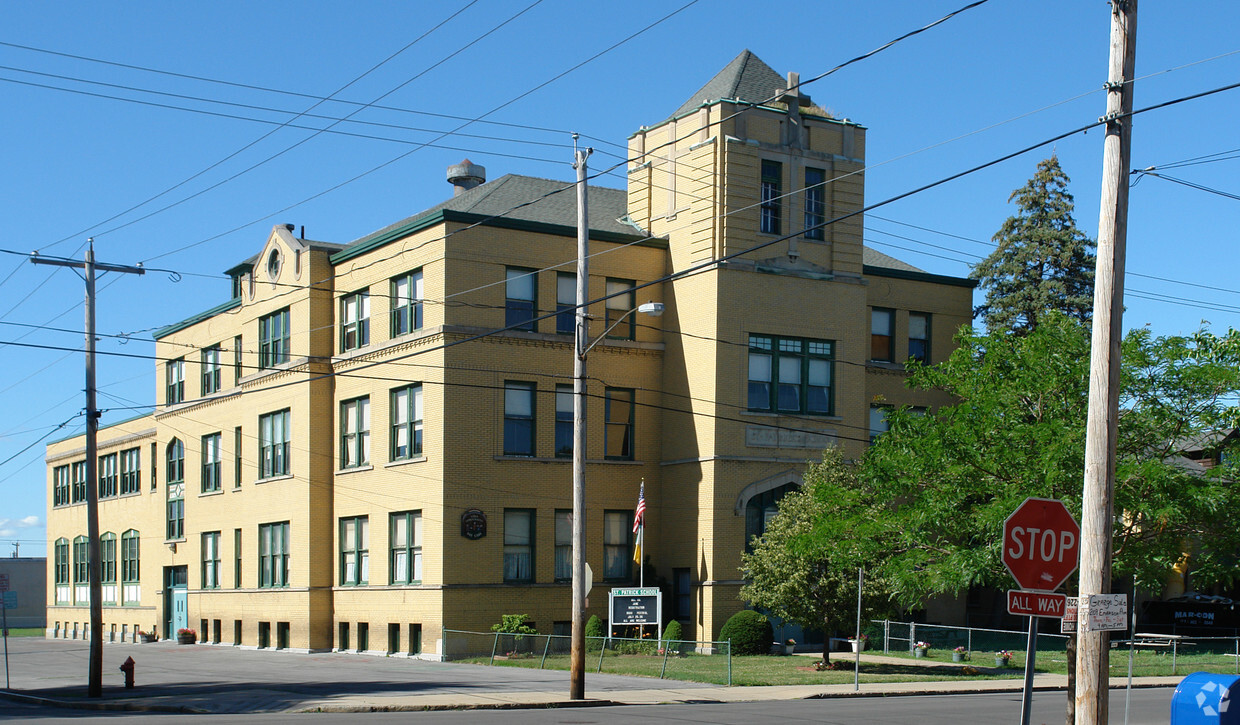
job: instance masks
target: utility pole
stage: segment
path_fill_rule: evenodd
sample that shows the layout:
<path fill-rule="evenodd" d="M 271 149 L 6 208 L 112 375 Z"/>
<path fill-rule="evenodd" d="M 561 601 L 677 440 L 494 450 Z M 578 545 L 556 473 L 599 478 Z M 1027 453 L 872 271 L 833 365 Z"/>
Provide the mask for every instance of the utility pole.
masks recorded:
<path fill-rule="evenodd" d="M 102 696 L 102 642 L 103 636 L 101 567 L 98 512 L 97 441 L 98 420 L 101 414 L 96 407 L 95 344 L 95 271 L 132 273 L 142 275 L 146 271 L 140 266 L 130 266 L 96 263 L 94 259 L 93 242 L 90 238 L 83 263 L 65 259 L 41 258 L 35 253 L 31 255 L 31 263 L 46 264 L 83 270 L 85 283 L 85 333 L 86 452 L 85 469 L 87 496 L 88 540 L 88 572 L 90 607 L 90 642 L 88 696 L 94 698 Z"/>
<path fill-rule="evenodd" d="M 588 297 L 588 266 L 587 159 L 592 150 L 575 150 L 575 167 L 577 174 L 577 212 L 578 244 L 574 363 L 574 427 L 573 452 L 572 529 L 572 592 L 570 666 L 570 700 L 581 700 L 585 699 L 585 636 L 584 632 L 585 584 L 585 465 L 586 443 L 585 411 L 586 401 L 586 359 L 589 347 L 587 303 Z"/>
<path fill-rule="evenodd" d="M 1128 195 L 1127 182 L 1131 142 L 1137 6 L 1137 0 L 1111 0 L 1112 15 L 1103 174 L 1096 265 L 1081 530 L 1079 597 L 1110 592 L 1116 446 Z M 1075 724 L 1082 725 L 1106 724 L 1109 675 L 1108 633 L 1089 631 L 1087 617 L 1078 617 L 1078 645 L 1076 667 Z"/>

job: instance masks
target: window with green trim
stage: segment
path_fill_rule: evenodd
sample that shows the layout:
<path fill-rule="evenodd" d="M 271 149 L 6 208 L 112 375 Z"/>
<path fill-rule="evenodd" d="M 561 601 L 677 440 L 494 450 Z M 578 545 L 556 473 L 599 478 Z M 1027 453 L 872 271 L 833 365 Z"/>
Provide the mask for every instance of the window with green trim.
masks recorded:
<path fill-rule="evenodd" d="M 141 457 L 141 449 L 137 447 L 120 451 L 120 495 L 139 493 L 141 485 L 141 467 L 140 463 Z"/>
<path fill-rule="evenodd" d="M 220 531 L 201 533 L 202 581 L 201 585 L 203 589 L 215 589 L 219 587 L 220 547 Z"/>
<path fill-rule="evenodd" d="M 117 454 L 107 454 L 98 458 L 98 494 L 100 499 L 117 496 L 118 489 Z"/>
<path fill-rule="evenodd" d="M 505 326 L 512 329 L 536 331 L 535 318 L 537 314 L 537 270 L 517 267 L 506 267 L 506 279 Z"/>
<path fill-rule="evenodd" d="M 633 280 L 607 278 L 605 290 L 608 297 L 605 301 L 605 330 L 611 330 L 607 333 L 609 338 L 631 340 L 635 338 L 636 316 L 630 313 L 635 307 L 635 293 Z"/>
<path fill-rule="evenodd" d="M 62 466 L 58 466 L 53 469 L 53 506 L 62 506 L 70 503 L 70 468 L 67 464 Z"/>
<path fill-rule="evenodd" d="M 391 294 L 390 335 L 394 337 L 423 328 L 423 271 L 419 269 L 407 274 L 392 278 L 390 282 Z"/>
<path fill-rule="evenodd" d="M 167 447 L 167 453 L 166 478 L 167 482 L 166 503 L 166 540 L 179 540 L 184 538 L 184 448 L 182 442 L 174 437 Z"/>
<path fill-rule="evenodd" d="M 748 381 L 747 406 L 749 410 L 777 413 L 799 413 L 825 415 L 833 415 L 833 377 L 834 341 L 759 335 L 750 335 L 748 355 Z"/>
<path fill-rule="evenodd" d="M 370 410 L 368 396 L 341 402 L 340 410 L 340 468 L 345 469 L 365 466 L 370 463 Z"/>
<path fill-rule="evenodd" d="M 390 518 L 390 584 L 419 584 L 422 579 L 422 549 L 423 545 L 422 512 L 418 510 L 393 513 Z"/>
<path fill-rule="evenodd" d="M 221 433 L 214 433 L 201 437 L 202 449 L 201 491 L 205 493 L 221 491 Z"/>
<path fill-rule="evenodd" d="M 219 343 L 201 350 L 201 395 L 206 395 L 220 391 L 222 382 L 221 367 L 221 347 Z"/>
<path fill-rule="evenodd" d="M 259 318 L 259 369 L 264 369 L 288 362 L 290 355 L 290 312 L 288 307 L 271 314 Z"/>
<path fill-rule="evenodd" d="M 361 291 L 346 296 L 341 299 L 340 308 L 341 329 L 340 338 L 340 348 L 342 352 L 360 348 L 369 344 L 369 291 Z"/>
<path fill-rule="evenodd" d="M 605 392 L 605 421 L 604 438 L 605 458 L 611 459 L 630 460 L 634 459 L 634 391 L 630 389 L 608 388 Z"/>
<path fill-rule="evenodd" d="M 407 460 L 421 455 L 423 451 L 423 388 L 421 384 L 414 384 L 391 390 L 390 418 L 390 461 Z"/>
<path fill-rule="evenodd" d="M 289 521 L 259 525 L 259 586 L 263 588 L 289 587 Z"/>
<path fill-rule="evenodd" d="M 340 584 L 347 586 L 367 585 L 369 572 L 368 531 L 368 517 L 362 516 L 340 518 Z"/>

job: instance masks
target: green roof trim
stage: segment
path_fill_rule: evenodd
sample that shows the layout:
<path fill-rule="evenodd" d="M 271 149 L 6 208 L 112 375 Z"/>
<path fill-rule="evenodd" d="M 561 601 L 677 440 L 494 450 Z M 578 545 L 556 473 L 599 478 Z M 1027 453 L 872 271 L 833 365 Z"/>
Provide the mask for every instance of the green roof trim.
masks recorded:
<path fill-rule="evenodd" d="M 153 335 L 154 340 L 158 340 L 227 311 L 241 306 L 240 298 L 234 298 L 177 323 L 172 324 L 156 331 Z"/>
<path fill-rule="evenodd" d="M 912 271 L 867 265 L 863 265 L 863 274 L 868 275 L 925 282 L 968 288 L 975 288 L 978 284 L 977 280 L 934 274 L 918 271 Z"/>
<path fill-rule="evenodd" d="M 328 261 L 335 265 L 377 249 L 421 230 L 449 222 L 479 225 L 560 236 L 577 237 L 577 228 L 572 226 L 503 217 L 497 217 L 445 209 L 440 209 L 351 246 L 331 256 Z M 590 230 L 590 240 L 625 244 L 635 242 L 642 245 L 666 249 L 668 245 L 665 239 L 649 238 L 636 234 L 625 234 L 600 230 Z"/>

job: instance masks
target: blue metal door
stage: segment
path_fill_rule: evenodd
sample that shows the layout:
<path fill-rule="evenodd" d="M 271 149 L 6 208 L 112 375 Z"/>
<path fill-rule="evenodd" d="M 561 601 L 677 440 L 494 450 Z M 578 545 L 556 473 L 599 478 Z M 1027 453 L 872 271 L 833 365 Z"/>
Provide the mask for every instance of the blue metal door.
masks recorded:
<path fill-rule="evenodd" d="M 175 638 L 177 630 L 189 627 L 188 600 L 188 586 L 187 567 L 165 567 L 165 622 L 166 630 L 164 638 Z"/>
<path fill-rule="evenodd" d="M 188 607 L 188 591 L 186 587 L 182 587 L 171 590 L 172 618 L 172 622 L 169 637 L 174 636 L 177 631 L 183 628 L 188 628 L 189 624 Z"/>

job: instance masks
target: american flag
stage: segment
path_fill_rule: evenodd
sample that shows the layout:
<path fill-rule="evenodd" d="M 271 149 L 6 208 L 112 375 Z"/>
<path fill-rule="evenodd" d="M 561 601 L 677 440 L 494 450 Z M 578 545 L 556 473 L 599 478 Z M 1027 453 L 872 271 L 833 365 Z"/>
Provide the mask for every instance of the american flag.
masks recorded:
<path fill-rule="evenodd" d="M 636 533 L 642 525 L 646 508 L 646 504 L 644 494 L 644 480 L 640 488 L 638 501 L 635 513 L 633 528 L 633 532 Z"/>

